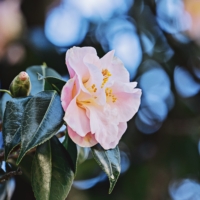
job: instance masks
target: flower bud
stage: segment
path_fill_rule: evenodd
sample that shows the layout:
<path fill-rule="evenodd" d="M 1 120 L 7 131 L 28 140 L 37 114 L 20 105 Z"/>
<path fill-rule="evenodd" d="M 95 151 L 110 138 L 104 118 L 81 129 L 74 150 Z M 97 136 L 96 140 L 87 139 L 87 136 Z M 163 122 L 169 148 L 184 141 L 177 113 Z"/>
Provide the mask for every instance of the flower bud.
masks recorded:
<path fill-rule="evenodd" d="M 30 93 L 31 88 L 31 84 L 29 76 L 26 72 L 20 72 L 13 80 L 10 85 L 10 88 L 9 89 L 12 95 L 12 97 L 25 97 L 29 95 Z"/>

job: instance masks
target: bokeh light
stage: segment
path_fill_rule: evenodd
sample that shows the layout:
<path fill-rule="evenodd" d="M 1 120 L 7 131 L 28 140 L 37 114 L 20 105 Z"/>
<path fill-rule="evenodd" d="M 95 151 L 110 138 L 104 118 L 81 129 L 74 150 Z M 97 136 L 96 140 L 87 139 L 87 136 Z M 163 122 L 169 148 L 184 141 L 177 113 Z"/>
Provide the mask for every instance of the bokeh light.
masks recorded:
<path fill-rule="evenodd" d="M 90 0 L 81 1 L 75 0 L 69 0 L 69 3 L 76 7 L 77 11 L 83 15 L 83 16 L 91 21 L 96 22 L 103 21 L 107 20 L 113 16 L 116 15 L 126 14 L 132 5 L 134 1 L 132 0 L 100 0 L 96 1 Z"/>
<path fill-rule="evenodd" d="M 153 60 L 146 60 L 142 65 L 145 70 L 146 70 L 143 74 L 139 79 L 139 84 L 143 91 L 143 97 L 141 105 L 141 107 L 136 118 L 136 125 L 139 130 L 144 133 L 148 134 L 156 132 L 161 126 L 163 121 L 166 119 L 169 110 L 173 107 L 174 103 L 173 95 L 171 91 L 171 85 L 169 77 L 165 71 L 163 69 L 160 64 Z"/>
<path fill-rule="evenodd" d="M 108 22 L 100 24 L 96 31 L 96 36 L 97 40 L 101 43 L 102 47 L 105 51 L 107 51 L 115 49 L 115 55 L 120 58 L 129 72 L 131 81 L 134 77 L 137 71 L 138 67 L 142 60 L 142 51 L 138 35 L 137 37 L 136 29 L 134 24 L 133 19 L 125 17 L 121 17 L 119 18 L 113 19 L 108 21 Z"/>
<path fill-rule="evenodd" d="M 174 71 L 174 80 L 177 92 L 179 93 L 179 95 L 185 98 L 194 96 L 195 95 L 199 92 L 200 86 L 193 78 L 189 72 L 185 69 L 181 67 L 177 66 Z"/>
<path fill-rule="evenodd" d="M 200 185 L 197 181 L 190 179 L 182 179 L 184 180 L 176 181 L 170 184 L 169 188 L 169 192 L 172 199 L 173 200 L 199 200 L 200 198 Z"/>
<path fill-rule="evenodd" d="M 170 81 L 168 76 L 164 70 L 160 67 L 158 68 L 154 68 L 144 73 L 140 79 L 140 86 L 142 87 L 144 95 L 148 95 L 149 94 L 157 96 L 162 99 L 166 99 L 169 96 L 170 92 Z M 159 66 L 158 64 L 153 61 L 147 61 L 149 65 L 153 66 Z"/>
<path fill-rule="evenodd" d="M 45 24 L 45 32 L 46 36 L 49 40 L 51 42 L 55 45 L 61 47 L 76 45 L 80 44 L 83 40 L 88 30 L 88 23 L 77 11 L 67 7 L 68 6 L 62 6 L 62 4 L 50 10 L 47 14 L 47 16 Z"/>
<path fill-rule="evenodd" d="M 162 29 L 169 33 L 174 34 L 178 32 L 186 31 L 190 26 L 191 24 L 191 20 L 189 15 L 184 9 L 184 4 L 182 0 L 163 0 L 161 1 L 156 1 L 157 5 L 157 20 L 159 24 Z"/>
<path fill-rule="evenodd" d="M 0 60 L 4 56 L 7 46 L 9 43 L 21 37 L 25 23 L 24 25 L 24 19 L 20 9 L 20 2 L 16 0 L 17 1 L 0 1 Z"/>
<path fill-rule="evenodd" d="M 145 33 L 141 33 L 141 41 L 143 45 L 144 49 L 144 52 L 150 55 L 151 56 L 152 56 L 154 48 L 156 42 L 154 37 L 151 33 L 146 31 Z"/>

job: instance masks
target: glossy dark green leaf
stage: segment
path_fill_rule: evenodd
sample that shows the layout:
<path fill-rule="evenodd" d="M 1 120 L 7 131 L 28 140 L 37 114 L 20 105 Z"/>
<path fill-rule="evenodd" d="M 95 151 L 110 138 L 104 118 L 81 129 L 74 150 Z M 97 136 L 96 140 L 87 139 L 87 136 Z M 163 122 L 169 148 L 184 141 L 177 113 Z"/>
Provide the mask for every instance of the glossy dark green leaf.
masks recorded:
<path fill-rule="evenodd" d="M 78 157 L 77 147 L 76 145 L 67 134 L 65 137 L 65 139 L 62 144 L 63 144 L 63 145 L 69 154 L 71 158 L 73 165 L 73 169 L 74 173 L 76 173 L 77 165 L 77 155 Z"/>
<path fill-rule="evenodd" d="M 22 172 L 22 177 L 29 183 L 31 183 L 31 173 L 30 173 L 31 171 L 33 158 L 33 154 L 26 154 L 23 158 L 19 165 L 18 166 L 14 165 L 17 167 L 20 167 L 23 173 Z"/>
<path fill-rule="evenodd" d="M 48 76 L 50 77 L 45 77 L 38 73 L 38 79 L 39 81 L 43 81 L 44 79 L 45 83 L 45 90 L 55 90 L 60 94 L 63 87 L 66 83 L 65 81 L 58 78 L 52 77 Z"/>
<path fill-rule="evenodd" d="M 55 136 L 52 139 L 37 147 L 37 149 L 33 160 L 32 169 L 32 186 L 35 196 L 37 200 L 64 200 L 67 196 L 71 188 L 74 178 L 74 174 L 73 170 L 71 166 L 70 159 L 69 155 L 63 146 Z"/>
<path fill-rule="evenodd" d="M 4 93 L 1 99 L 1 108 L 2 116 L 3 116 L 6 106 L 6 102 L 12 99 L 12 98 L 9 94 L 5 93 Z"/>
<path fill-rule="evenodd" d="M 102 169 L 107 175 L 110 183 L 109 194 L 111 193 L 115 185 L 120 174 L 121 169 L 120 160 L 120 153 L 118 147 L 109 150 L 105 150 L 99 145 L 97 145 L 91 148 L 93 156 L 96 161 Z"/>
<path fill-rule="evenodd" d="M 31 149 L 37 146 L 38 145 L 43 143 L 48 140 L 55 135 L 60 128 L 63 124 L 63 120 L 64 112 L 61 105 L 60 98 L 60 97 L 56 91 L 44 91 L 37 94 L 33 97 L 31 99 L 27 104 L 24 112 L 22 125 L 21 130 L 21 148 L 19 156 L 17 161 L 18 165 L 19 163 L 25 154 Z"/>
<path fill-rule="evenodd" d="M 32 86 L 31 92 L 31 96 L 32 95 L 38 94 L 37 93 L 45 90 L 45 80 L 43 80 L 39 81 L 38 78 L 38 74 L 36 73 L 38 73 L 45 77 L 48 76 L 56 77 L 57 78 L 61 79 L 61 77 L 56 71 L 51 68 L 48 67 L 44 65 L 40 65 L 42 66 L 32 66 L 26 69 L 26 71 L 28 74 L 30 78 Z"/>
<path fill-rule="evenodd" d="M 8 156 L 14 147 L 16 147 L 20 142 L 21 135 L 20 133 L 22 120 L 25 107 L 30 99 L 31 99 L 31 97 L 28 97 L 24 98 L 14 98 L 8 101 L 7 100 L 6 107 L 4 114 L 3 123 L 3 127 L 2 131 L 4 140 L 5 154 L 5 160 L 7 160 Z"/>

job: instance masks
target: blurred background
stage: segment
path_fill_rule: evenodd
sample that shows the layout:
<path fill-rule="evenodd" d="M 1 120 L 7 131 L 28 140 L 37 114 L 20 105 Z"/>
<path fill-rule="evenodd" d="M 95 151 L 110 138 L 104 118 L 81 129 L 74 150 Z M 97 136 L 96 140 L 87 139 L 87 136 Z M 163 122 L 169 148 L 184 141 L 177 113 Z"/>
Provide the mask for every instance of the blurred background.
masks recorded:
<path fill-rule="evenodd" d="M 67 81 L 69 76 L 65 64 L 65 52 L 73 46 L 93 46 L 101 57 L 110 50 L 115 49 L 115 55 L 121 59 L 129 72 L 131 81 L 138 81 L 138 86 L 143 89 L 142 102 L 138 113 L 128 124 L 128 128 L 119 145 L 121 152 L 122 173 L 112 194 L 108 195 L 109 182 L 98 166 L 93 160 L 88 149 L 88 160 L 79 166 L 77 176 L 72 189 L 67 199 L 72 200 L 185 200 L 200 200 L 200 94 L 200 0 L 195 0 L 78 0 L 0 0 L 0 88 L 8 89 L 10 83 L 19 72 L 33 65 L 40 65 L 44 62 L 62 75 L 63 79 Z M 34 198 L 29 181 L 22 176 L 18 176 L 7 182 L 7 189 L 14 200 L 30 200 Z"/>

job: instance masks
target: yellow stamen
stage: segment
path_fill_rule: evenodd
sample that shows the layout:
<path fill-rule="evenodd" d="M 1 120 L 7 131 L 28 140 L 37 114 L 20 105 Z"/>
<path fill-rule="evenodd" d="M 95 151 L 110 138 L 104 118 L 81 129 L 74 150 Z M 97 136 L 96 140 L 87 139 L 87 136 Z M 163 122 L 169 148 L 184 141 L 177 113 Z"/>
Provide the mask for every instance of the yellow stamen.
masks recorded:
<path fill-rule="evenodd" d="M 115 95 L 112 94 L 112 89 L 110 88 L 106 88 L 105 92 L 107 97 L 110 98 L 111 97 L 113 103 L 116 102 L 117 98 L 116 99 Z"/>
<path fill-rule="evenodd" d="M 97 90 L 97 89 L 95 84 L 94 83 L 91 87 L 93 92 L 96 92 Z"/>
<path fill-rule="evenodd" d="M 115 96 L 114 98 L 114 94 L 112 97 L 112 101 L 113 103 L 116 102 L 117 98 Z"/>
<path fill-rule="evenodd" d="M 89 101 L 83 101 L 83 103 L 92 103 Z"/>
<path fill-rule="evenodd" d="M 104 76 L 111 76 L 112 74 L 106 69 L 102 70 L 103 77 Z"/>
<path fill-rule="evenodd" d="M 104 86 L 107 82 L 109 78 L 112 74 L 107 70 L 109 69 L 106 69 L 102 70 L 102 75 L 104 76 L 103 81 L 101 87 L 102 89 Z"/>

